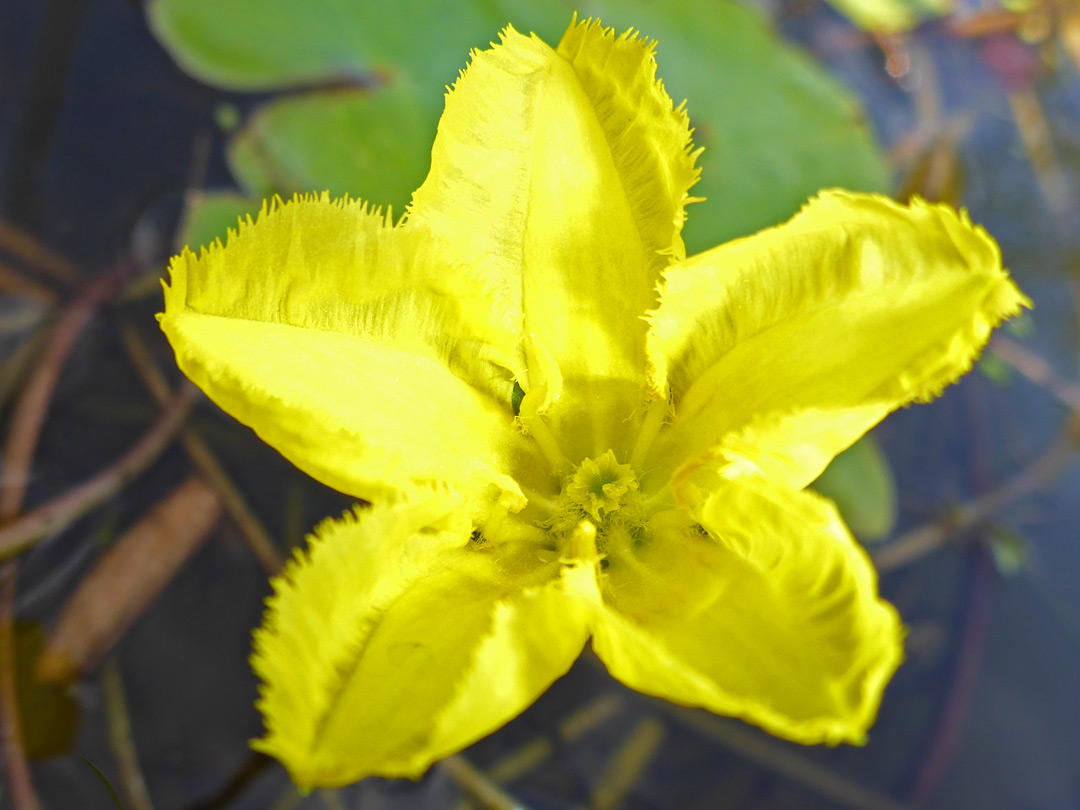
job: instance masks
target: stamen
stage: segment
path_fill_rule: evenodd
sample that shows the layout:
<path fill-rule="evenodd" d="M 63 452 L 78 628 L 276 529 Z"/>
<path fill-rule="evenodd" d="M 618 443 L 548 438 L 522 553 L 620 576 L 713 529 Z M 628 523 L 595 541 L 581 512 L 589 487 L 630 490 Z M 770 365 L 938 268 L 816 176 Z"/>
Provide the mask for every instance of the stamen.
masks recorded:
<path fill-rule="evenodd" d="M 668 504 L 674 504 L 674 496 L 670 486 L 666 484 L 658 490 L 643 502 L 643 507 L 650 515 L 662 510 L 661 507 Z"/>
<path fill-rule="evenodd" d="M 635 469 L 641 468 L 667 416 L 669 403 L 666 398 L 654 400 L 649 406 L 630 457 L 630 465 Z"/>
<path fill-rule="evenodd" d="M 596 559 L 598 555 L 596 542 L 597 532 L 596 526 L 590 520 L 582 520 L 574 529 L 569 539 L 568 550 L 570 560 L 588 562 Z"/>
<path fill-rule="evenodd" d="M 484 537 L 491 538 L 496 536 L 500 528 L 510 512 L 510 506 L 513 499 L 505 492 L 499 499 L 491 511 L 481 527 L 480 532 Z"/>
<path fill-rule="evenodd" d="M 560 508 L 558 502 L 542 494 L 526 487 L 522 487 L 528 503 L 527 508 L 534 506 L 539 507 L 548 513 L 548 517 L 553 516 Z"/>
<path fill-rule="evenodd" d="M 559 476 L 565 475 L 569 470 L 571 465 L 560 449 L 550 429 L 539 415 L 534 415 L 524 422 L 525 426 L 536 442 L 539 448 L 551 467 L 552 471 Z"/>

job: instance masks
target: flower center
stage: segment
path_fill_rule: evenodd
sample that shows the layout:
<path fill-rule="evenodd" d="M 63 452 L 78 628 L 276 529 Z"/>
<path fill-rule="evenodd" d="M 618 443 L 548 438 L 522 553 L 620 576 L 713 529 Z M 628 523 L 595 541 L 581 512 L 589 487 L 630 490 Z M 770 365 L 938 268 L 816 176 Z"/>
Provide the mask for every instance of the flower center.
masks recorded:
<path fill-rule="evenodd" d="M 572 512 L 584 513 L 599 526 L 609 514 L 616 512 L 630 496 L 638 490 L 638 482 L 629 464 L 618 464 L 613 451 L 609 450 L 596 460 L 588 458 L 581 463 L 563 487 L 562 499 Z"/>
<path fill-rule="evenodd" d="M 630 464 L 619 464 L 613 451 L 609 450 L 597 458 L 587 458 L 565 479 L 556 510 L 551 519 L 551 530 L 562 546 L 582 522 L 588 520 L 596 528 L 596 546 L 600 554 L 605 554 L 609 545 L 630 543 L 642 534 L 648 519 L 648 514 L 639 492 L 638 480 Z"/>

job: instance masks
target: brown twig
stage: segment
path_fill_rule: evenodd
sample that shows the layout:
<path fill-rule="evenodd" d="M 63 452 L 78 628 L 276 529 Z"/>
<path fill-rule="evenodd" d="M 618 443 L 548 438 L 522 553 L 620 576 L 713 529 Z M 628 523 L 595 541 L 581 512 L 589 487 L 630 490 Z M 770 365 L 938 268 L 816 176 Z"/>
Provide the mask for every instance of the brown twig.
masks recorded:
<path fill-rule="evenodd" d="M 0 566 L 0 755 L 3 759 L 6 779 L 14 810 L 36 810 L 40 807 L 23 748 L 15 679 L 14 652 L 14 622 L 13 609 L 18 565 L 13 561 Z"/>
<path fill-rule="evenodd" d="M 559 739 L 564 742 L 573 742 L 615 716 L 623 708 L 623 700 L 618 694 L 609 694 L 594 700 L 560 720 L 556 730 Z M 549 736 L 543 736 L 499 758 L 487 770 L 489 777 L 499 784 L 508 783 L 537 766 L 555 751 L 555 746 Z"/>
<path fill-rule="evenodd" d="M 215 491 L 196 476 L 191 476 L 143 516 L 98 562 L 66 602 L 36 667 L 37 678 L 44 682 L 66 683 L 91 670 L 123 634 L 205 540 L 221 514 L 221 502 Z"/>
<path fill-rule="evenodd" d="M 49 304 L 55 302 L 58 294 L 51 288 L 27 278 L 2 262 L 0 262 L 0 294 L 22 297 Z"/>
<path fill-rule="evenodd" d="M 959 145 L 971 128 L 971 120 L 967 115 L 952 116 L 944 125 L 926 125 L 924 137 L 909 142 L 912 154 L 903 156 L 904 165 L 909 167 L 896 195 L 898 199 L 909 200 L 916 195 L 931 201 L 958 204 L 961 196 L 962 172 L 959 156 Z M 896 151 L 896 160 L 900 163 L 900 154 Z"/>
<path fill-rule="evenodd" d="M 528 810 L 524 805 L 497 786 L 489 778 L 460 755 L 454 755 L 443 759 L 438 766 L 445 772 L 470 796 L 482 807 L 488 810 Z"/>
<path fill-rule="evenodd" d="M 966 606 L 956 662 L 937 717 L 916 771 L 908 797 L 916 805 L 923 806 L 930 800 L 946 773 L 959 747 L 972 703 L 983 659 L 992 604 L 993 587 L 996 579 L 990 548 L 985 543 L 972 546 L 969 556 L 970 569 L 963 600 Z M 992 482 L 992 476 L 988 450 L 991 439 L 996 433 L 985 399 L 971 386 L 965 390 L 969 404 L 970 414 L 969 422 L 973 441 L 970 466 L 971 484 L 975 492 L 985 492 Z"/>
<path fill-rule="evenodd" d="M 854 810 L 911 810 L 911 806 L 886 796 L 835 772 L 795 752 L 789 747 L 735 721 L 715 716 L 699 710 L 687 709 L 657 699 L 656 705 L 680 723 L 697 731 L 709 739 L 727 747 L 744 759 L 761 766 L 827 799 L 833 806 L 850 808 Z"/>
<path fill-rule="evenodd" d="M 905 533 L 871 556 L 879 572 L 889 572 L 914 562 L 947 545 L 955 535 L 983 523 L 999 510 L 1038 489 L 1055 478 L 1065 465 L 1075 457 L 1080 431 L 1080 426 L 1075 418 L 1068 422 L 1063 430 L 1044 451 L 1012 478 L 997 487 L 954 508 L 946 519 L 928 524 Z"/>
<path fill-rule="evenodd" d="M 41 353 L 49 338 L 50 325 L 46 320 L 36 326 L 34 333 L 24 339 L 21 343 L 6 356 L 0 365 L 0 406 L 4 405 L 17 389 L 27 376 L 27 371 L 31 364 Z"/>
<path fill-rule="evenodd" d="M 486 769 L 487 778 L 497 784 L 507 784 L 540 766 L 557 749 L 550 735 L 541 735 L 523 744 L 500 757 Z M 609 720 L 622 709 L 624 701 L 618 694 L 608 694 L 594 700 L 559 721 L 556 731 L 558 739 L 564 742 L 573 742 Z M 455 805 L 455 810 L 468 810 L 474 803 L 465 796 Z"/>
<path fill-rule="evenodd" d="M 265 755 L 257 752 L 250 752 L 248 757 L 221 788 L 213 795 L 194 804 L 186 806 L 183 810 L 226 810 L 234 805 L 234 801 L 239 797 L 249 788 L 251 784 L 273 765 L 276 761 Z M 290 785 L 289 794 L 302 798 L 294 786 Z"/>
<path fill-rule="evenodd" d="M 267 810 L 293 810 L 300 804 L 304 797 L 295 786 L 289 785 Z"/>
<path fill-rule="evenodd" d="M 0 221 L 0 248 L 19 259 L 50 278 L 68 284 L 76 284 L 83 280 L 83 275 L 76 265 L 39 242 L 24 231 L 4 221 Z"/>
<path fill-rule="evenodd" d="M 873 39 L 884 56 L 886 72 L 895 80 L 903 79 L 910 72 L 911 62 L 908 39 L 904 34 L 898 33 L 870 32 Z"/>
<path fill-rule="evenodd" d="M 122 272 L 119 268 L 89 283 L 81 295 L 68 306 L 53 326 L 49 339 L 33 375 L 22 392 L 12 417 L 3 452 L 4 473 L 0 494 L 0 522 L 10 520 L 18 511 L 22 502 L 33 456 L 55 387 L 68 356 L 94 314 L 115 288 Z"/>
<path fill-rule="evenodd" d="M 38 365 L 27 382 L 14 409 L 2 452 L 3 464 L 0 468 L 0 524 L 15 525 L 10 522 L 21 509 L 32 462 L 46 414 L 62 369 L 72 349 L 97 309 L 108 297 L 125 272 L 123 265 L 90 282 L 54 323 Z M 18 565 L 15 559 L 0 564 L 0 716 L 0 744 L 7 780 L 16 810 L 36 810 L 39 805 L 22 744 L 20 722 L 15 691 L 15 661 L 13 641 L 14 608 Z M 18 247 L 34 246 L 32 242 L 20 241 L 20 232 L 0 223 L 0 238 Z"/>
<path fill-rule="evenodd" d="M 17 554 L 49 532 L 63 528 L 97 505 L 115 494 L 154 461 L 180 429 L 197 397 L 196 388 L 186 384 L 158 420 L 129 451 L 116 462 L 82 484 L 75 487 L 54 500 L 30 512 L 0 528 L 0 559 Z"/>
<path fill-rule="evenodd" d="M 1026 13 L 1001 9 L 994 9 L 985 11 L 962 15 L 954 15 L 948 22 L 948 30 L 954 35 L 965 39 L 986 37 L 1006 33 L 1015 33 L 1023 24 L 1027 17 Z"/>
<path fill-rule="evenodd" d="M 1021 344 L 1005 336 L 996 336 L 990 344 L 990 351 L 1029 380 L 1045 388 L 1080 417 L 1080 384 L 1065 381 L 1058 376 L 1044 359 Z"/>
<path fill-rule="evenodd" d="M 1057 0 L 1056 4 L 1059 16 L 1058 31 L 1061 42 L 1078 69 L 1080 69 L 1080 6 L 1072 0 Z"/>
<path fill-rule="evenodd" d="M 108 729 L 109 744 L 115 758 L 120 776 L 120 787 L 131 810 L 154 810 L 151 802 L 140 767 L 133 738 L 130 718 L 119 668 L 115 658 L 110 658 L 102 668 L 101 682 L 104 695 Z"/>
<path fill-rule="evenodd" d="M 640 778 L 642 772 L 661 744 L 665 731 L 663 724 L 655 718 L 650 717 L 641 721 L 627 740 L 618 749 L 609 763 L 596 786 L 591 792 L 591 807 L 595 810 L 615 810 Z"/>
<path fill-rule="evenodd" d="M 1028 158 L 1035 173 L 1036 179 L 1043 197 L 1058 226 L 1066 230 L 1071 209 L 1071 196 L 1065 173 L 1055 151 L 1050 125 L 1046 118 L 1040 99 L 1033 88 L 1025 87 L 1012 90 L 1007 96 Z"/>
<path fill-rule="evenodd" d="M 225 509 L 240 531 L 252 552 L 269 574 L 277 574 L 283 566 L 283 560 L 279 550 L 211 450 L 193 429 L 187 428 L 181 432 L 181 441 L 192 462 L 221 498 Z M 128 326 L 122 330 L 121 336 L 130 360 L 142 378 L 145 385 L 159 404 L 164 405 L 171 399 L 172 395 L 169 385 L 136 331 Z"/>
<path fill-rule="evenodd" d="M 32 331 L 38 328 L 48 319 L 50 311 L 47 307 L 30 305 L 21 307 L 12 311 L 0 314 L 0 336 L 5 336 Z"/>
<path fill-rule="evenodd" d="M 982 660 L 991 609 L 991 595 L 995 572 L 988 548 L 977 548 L 959 656 L 950 688 L 943 702 L 942 712 L 910 793 L 911 802 L 919 806 L 924 805 L 931 797 L 945 774 L 959 743 L 969 711 Z"/>

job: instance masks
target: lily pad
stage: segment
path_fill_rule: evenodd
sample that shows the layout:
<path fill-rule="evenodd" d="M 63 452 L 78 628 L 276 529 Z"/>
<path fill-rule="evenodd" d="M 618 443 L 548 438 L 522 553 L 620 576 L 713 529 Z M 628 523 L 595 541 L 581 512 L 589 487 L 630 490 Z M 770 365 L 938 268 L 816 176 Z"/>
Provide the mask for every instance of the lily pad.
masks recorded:
<path fill-rule="evenodd" d="M 418 102 L 410 84 L 400 83 L 372 92 L 364 90 L 324 91 L 286 97 L 265 106 L 252 117 L 233 139 L 228 150 L 229 164 L 237 180 L 257 198 L 279 193 L 286 198 L 296 192 L 329 190 L 334 196 L 349 194 L 400 211 L 428 172 L 430 151 L 439 118 L 435 110 Z"/>
<path fill-rule="evenodd" d="M 813 485 L 813 489 L 835 501 L 842 515 L 856 537 L 865 542 L 872 543 L 885 539 L 891 532 L 896 522 L 898 508 L 895 482 L 890 466 L 873 434 L 868 434 L 835 459 Z"/>
<path fill-rule="evenodd" d="M 559 0 L 485 2 L 405 1 L 395 4 L 276 0 L 154 0 L 147 6 L 152 28 L 177 61 L 200 79 L 231 89 L 263 89 L 362 82 L 371 93 L 319 90 L 272 104 L 244 127 L 231 151 L 233 168 L 246 186 L 260 193 L 333 190 L 401 208 L 425 172 L 445 89 L 465 66 L 464 54 L 472 47 L 485 47 L 508 22 L 556 44 L 571 17 L 572 8 Z M 659 41 L 658 58 L 669 92 L 678 102 L 687 97 L 697 143 L 705 148 L 702 180 L 693 192 L 709 199 L 691 209 L 685 237 L 691 253 L 782 221 L 821 187 L 840 186 L 857 190 L 886 190 L 889 170 L 851 97 L 808 58 L 780 40 L 757 13 L 732 2 L 692 0 L 674 5 L 632 0 L 601 0 L 581 3 L 579 13 L 598 17 L 619 31 L 634 26 Z"/>
<path fill-rule="evenodd" d="M 393 76 L 407 74 L 421 87 L 431 86 L 437 99 L 463 66 L 461 57 L 471 49 L 486 47 L 502 27 L 512 20 L 521 29 L 539 20 L 553 20 L 552 9 L 566 25 L 573 7 L 549 0 L 535 4 L 538 10 L 528 13 L 526 4 L 456 0 L 400 0 L 396 3 L 348 2 L 337 0 L 238 0 L 151 0 L 146 7 L 151 28 L 185 70 L 208 83 L 234 90 L 260 91 L 361 79 L 384 71 Z"/>
<path fill-rule="evenodd" d="M 854 100 L 818 66 L 800 52 L 781 41 L 756 12 L 734 3 L 705 1 L 665 4 L 628 0 L 584 4 L 583 11 L 595 15 L 620 31 L 632 25 L 658 40 L 657 57 L 668 92 L 676 102 L 687 99 L 696 144 L 706 148 L 699 161 L 703 178 L 691 191 L 707 200 L 691 207 L 684 235 L 689 253 L 707 249 L 721 241 L 748 234 L 780 222 L 795 213 L 808 198 L 822 188 L 835 186 L 861 191 L 883 191 L 889 188 L 889 170 Z"/>
<path fill-rule="evenodd" d="M 224 241 L 229 229 L 236 229 L 241 218 L 258 214 L 262 204 L 261 199 L 255 199 L 230 191 L 212 191 L 195 194 L 188 200 L 181 223 L 177 233 L 175 248 L 179 250 L 186 246 L 196 252 L 219 239 Z"/>

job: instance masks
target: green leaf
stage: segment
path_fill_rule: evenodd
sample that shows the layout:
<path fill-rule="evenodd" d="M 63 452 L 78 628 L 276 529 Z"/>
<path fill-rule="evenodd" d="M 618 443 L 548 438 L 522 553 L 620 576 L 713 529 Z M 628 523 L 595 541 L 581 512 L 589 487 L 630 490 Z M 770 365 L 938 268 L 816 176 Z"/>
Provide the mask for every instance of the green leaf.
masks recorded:
<path fill-rule="evenodd" d="M 657 3 L 638 0 L 583 3 L 582 14 L 595 14 L 618 31 L 633 26 L 658 40 L 657 59 L 666 88 L 676 103 L 686 98 L 697 145 L 706 147 L 698 163 L 702 168 L 702 179 L 690 192 L 708 199 L 689 208 L 684 236 L 689 254 L 705 250 L 724 240 L 754 232 L 787 219 L 821 188 L 835 186 L 861 191 L 887 191 L 890 172 L 853 98 L 804 54 L 782 42 L 757 13 L 734 3 L 705 0 L 677 3 Z"/>
<path fill-rule="evenodd" d="M 294 192 L 329 191 L 335 196 L 349 194 L 380 205 L 391 205 L 400 213 L 413 192 L 423 181 L 429 166 L 429 156 L 438 121 L 438 111 L 420 103 L 410 85 L 400 82 L 374 92 L 359 90 L 315 92 L 283 98 L 262 108 L 237 134 L 229 146 L 228 159 L 236 179 L 255 196 L 264 197 L 277 193 L 289 198 Z"/>
<path fill-rule="evenodd" d="M 291 0 L 235 0 L 225 3 L 214 0 L 152 0 L 146 5 L 150 27 L 179 63 L 189 73 L 207 83 L 235 90 L 256 91 L 366 74 L 374 45 L 373 29 L 363 17 L 380 3 L 354 3 L 349 6 L 336 0 L 310 0 L 302 4 Z"/>
<path fill-rule="evenodd" d="M 360 94 L 321 92 L 276 103 L 243 129 L 230 160 L 245 186 L 261 191 L 330 190 L 401 207 L 426 170 L 435 124 L 442 109 L 444 89 L 465 65 L 469 48 L 485 47 L 509 21 L 521 31 L 534 31 L 554 47 L 570 20 L 573 7 L 559 0 L 472 0 L 404 0 L 398 3 L 345 3 L 340 0 L 229 0 L 152 0 L 147 9 L 154 31 L 180 64 L 202 80 L 235 90 L 378 80 L 369 100 Z M 692 192 L 709 200 L 691 207 L 685 238 L 691 253 L 784 220 L 821 187 L 840 186 L 856 190 L 885 190 L 889 180 L 888 168 L 850 96 L 806 56 L 780 41 L 757 14 L 732 2 L 701 0 L 662 4 L 643 0 L 594 0 L 578 6 L 581 16 L 597 16 L 620 31 L 632 26 L 657 39 L 660 73 L 675 101 L 687 98 L 697 144 L 707 148 L 700 160 L 704 177 Z"/>
<path fill-rule="evenodd" d="M 452 83 L 471 48 L 484 48 L 508 22 L 526 30 L 538 20 L 560 20 L 564 29 L 574 8 L 551 0 L 537 3 L 537 11 L 525 12 L 534 4 L 465 0 L 400 0 L 394 3 L 360 2 L 353 0 L 204 0 L 150 0 L 146 7 L 151 28 L 182 67 L 200 80 L 228 89 L 254 91 L 361 79 L 383 71 L 395 76 L 406 74 L 441 100 L 444 85 Z M 562 34 L 560 29 L 543 31 L 548 36 Z"/>
<path fill-rule="evenodd" d="M 199 192 L 188 200 L 180 227 L 177 232 L 175 246 L 177 250 L 187 246 L 197 253 L 201 247 L 208 246 L 218 239 L 224 241 L 230 228 L 235 230 L 240 219 L 248 215 L 255 216 L 261 208 L 261 199 L 253 199 L 232 191 Z"/>
<path fill-rule="evenodd" d="M 812 485 L 813 489 L 835 501 L 842 515 L 854 534 L 863 542 L 881 541 L 891 533 L 897 517 L 897 499 L 895 482 L 887 460 L 873 436 L 868 434 L 835 459 L 825 471 Z"/>

